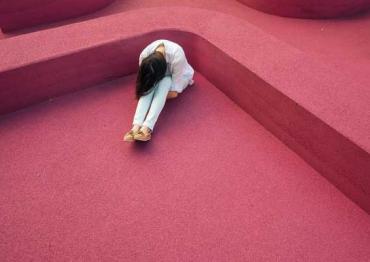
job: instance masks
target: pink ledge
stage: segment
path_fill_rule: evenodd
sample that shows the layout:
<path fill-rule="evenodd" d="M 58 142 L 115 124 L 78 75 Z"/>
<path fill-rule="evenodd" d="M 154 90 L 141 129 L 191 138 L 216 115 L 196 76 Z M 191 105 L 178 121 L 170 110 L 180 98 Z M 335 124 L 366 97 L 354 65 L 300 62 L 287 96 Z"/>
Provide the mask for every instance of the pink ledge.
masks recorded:
<path fill-rule="evenodd" d="M 238 0 L 241 2 L 255 9 L 268 13 L 282 16 L 302 18 L 329 18 L 349 16 L 366 11 L 370 8 L 370 0 L 325 0 L 321 1 L 313 0 Z"/>
<path fill-rule="evenodd" d="M 60 0 L 23 0 L 21 1 L 4 1 L 0 2 L 0 27 L 3 32 L 8 32 L 42 24 L 54 22 L 91 13 L 105 7 L 115 0 Z"/>

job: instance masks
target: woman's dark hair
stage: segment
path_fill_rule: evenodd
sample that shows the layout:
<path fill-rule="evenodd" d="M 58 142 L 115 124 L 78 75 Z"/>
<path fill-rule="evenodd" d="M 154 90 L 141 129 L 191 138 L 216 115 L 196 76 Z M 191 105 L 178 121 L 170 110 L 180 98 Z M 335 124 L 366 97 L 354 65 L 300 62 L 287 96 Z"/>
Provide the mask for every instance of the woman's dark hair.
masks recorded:
<path fill-rule="evenodd" d="M 138 99 L 142 96 L 147 94 L 160 80 L 164 78 L 167 68 L 167 64 L 164 55 L 160 52 L 156 51 L 148 56 L 142 60 L 137 77 L 136 84 L 136 98 Z"/>

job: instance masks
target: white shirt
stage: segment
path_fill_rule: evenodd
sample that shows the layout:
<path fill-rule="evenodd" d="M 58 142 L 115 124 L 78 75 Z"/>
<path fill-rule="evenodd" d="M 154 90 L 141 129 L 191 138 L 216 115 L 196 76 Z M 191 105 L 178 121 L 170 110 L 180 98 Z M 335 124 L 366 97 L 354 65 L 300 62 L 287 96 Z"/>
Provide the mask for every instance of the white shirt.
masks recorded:
<path fill-rule="evenodd" d="M 171 75 L 172 81 L 170 91 L 175 91 L 181 93 L 187 86 L 193 82 L 194 69 L 188 64 L 183 48 L 178 44 L 168 40 L 162 39 L 153 42 L 148 45 L 141 53 L 139 59 L 139 65 L 141 64 L 142 60 L 148 56 L 156 50 L 159 45 L 163 43 L 165 50 L 165 57 L 167 64 L 167 68 L 166 75 Z"/>

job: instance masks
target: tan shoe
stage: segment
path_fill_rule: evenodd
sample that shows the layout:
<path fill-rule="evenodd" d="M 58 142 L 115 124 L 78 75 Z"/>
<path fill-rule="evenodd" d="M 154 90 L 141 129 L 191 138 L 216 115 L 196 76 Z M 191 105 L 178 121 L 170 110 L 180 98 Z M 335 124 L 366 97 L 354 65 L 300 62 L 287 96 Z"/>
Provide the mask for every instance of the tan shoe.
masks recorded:
<path fill-rule="evenodd" d="M 123 140 L 127 142 L 131 142 L 135 141 L 134 137 L 135 135 L 138 131 L 131 130 L 125 134 Z"/>
<path fill-rule="evenodd" d="M 147 132 L 143 132 L 141 129 L 136 133 L 134 135 L 134 139 L 140 141 L 149 141 L 151 139 L 151 135 L 152 131 L 148 128 L 147 130 L 148 130 Z"/>

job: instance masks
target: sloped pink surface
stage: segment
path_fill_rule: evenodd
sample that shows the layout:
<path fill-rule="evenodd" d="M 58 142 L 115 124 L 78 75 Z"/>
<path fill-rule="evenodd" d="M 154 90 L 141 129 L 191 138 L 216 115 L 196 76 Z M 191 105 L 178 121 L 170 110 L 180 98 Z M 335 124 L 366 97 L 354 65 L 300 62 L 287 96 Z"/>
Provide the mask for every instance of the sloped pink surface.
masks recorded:
<path fill-rule="evenodd" d="M 160 118 L 151 142 L 144 144 L 127 144 L 120 141 L 123 133 L 129 128 L 135 108 L 133 87 L 134 76 L 129 77 L 62 97 L 0 118 L 0 218 L 1 232 L 0 261 L 251 261 L 368 261 L 370 257 L 370 221 L 368 215 L 354 204 L 272 135 L 201 76 L 196 74 L 196 84 L 177 99 L 168 102 Z"/>

